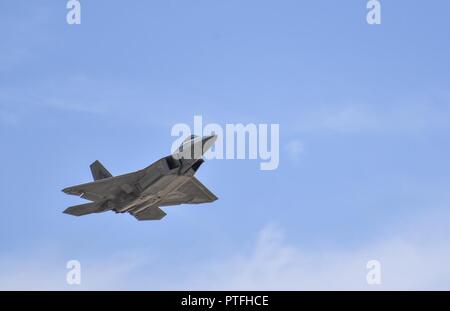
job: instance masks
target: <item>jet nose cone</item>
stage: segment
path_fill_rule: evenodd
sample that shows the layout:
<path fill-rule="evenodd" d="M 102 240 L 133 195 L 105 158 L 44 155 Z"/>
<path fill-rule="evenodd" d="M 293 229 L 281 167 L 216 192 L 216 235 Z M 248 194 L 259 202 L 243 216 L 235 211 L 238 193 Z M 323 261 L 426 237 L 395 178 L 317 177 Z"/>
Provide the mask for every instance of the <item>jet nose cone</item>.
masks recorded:
<path fill-rule="evenodd" d="M 202 139 L 203 150 L 203 154 L 205 153 L 213 146 L 217 139 L 217 135 L 210 135 L 208 136 L 204 136 Z"/>

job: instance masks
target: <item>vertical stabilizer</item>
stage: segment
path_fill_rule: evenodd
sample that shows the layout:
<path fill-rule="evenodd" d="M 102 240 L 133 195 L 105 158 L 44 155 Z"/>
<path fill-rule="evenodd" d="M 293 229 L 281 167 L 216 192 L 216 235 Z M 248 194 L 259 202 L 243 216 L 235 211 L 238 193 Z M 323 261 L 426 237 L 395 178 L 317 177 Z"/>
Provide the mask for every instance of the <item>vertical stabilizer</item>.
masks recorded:
<path fill-rule="evenodd" d="M 91 164 L 90 167 L 92 175 L 94 180 L 98 180 L 106 178 L 112 177 L 111 173 L 97 160 Z"/>

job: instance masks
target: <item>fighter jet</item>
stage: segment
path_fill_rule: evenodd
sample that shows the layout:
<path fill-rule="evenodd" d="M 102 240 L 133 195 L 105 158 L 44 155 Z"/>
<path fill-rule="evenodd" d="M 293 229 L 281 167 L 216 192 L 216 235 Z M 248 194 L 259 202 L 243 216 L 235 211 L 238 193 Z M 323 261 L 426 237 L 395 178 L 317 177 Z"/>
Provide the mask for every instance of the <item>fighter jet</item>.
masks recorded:
<path fill-rule="evenodd" d="M 214 135 L 201 137 L 190 135 L 173 154 L 162 158 L 144 169 L 115 177 L 98 161 L 93 162 L 90 167 L 94 182 L 87 183 L 66 188 L 61 191 L 67 194 L 79 196 L 92 202 L 67 208 L 63 213 L 78 216 L 109 211 L 113 211 L 117 213 L 129 213 L 139 220 L 161 220 L 166 214 L 160 207 L 172 205 L 187 204 L 199 204 L 216 201 L 217 197 L 202 184 L 194 175 L 204 162 L 203 155 L 215 142 L 218 137 Z"/>

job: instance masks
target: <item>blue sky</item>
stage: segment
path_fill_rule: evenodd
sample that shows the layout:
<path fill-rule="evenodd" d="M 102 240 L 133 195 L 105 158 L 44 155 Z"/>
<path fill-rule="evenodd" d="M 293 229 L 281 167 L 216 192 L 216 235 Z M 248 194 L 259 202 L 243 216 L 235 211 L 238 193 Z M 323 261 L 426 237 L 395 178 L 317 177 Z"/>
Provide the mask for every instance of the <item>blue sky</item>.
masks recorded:
<path fill-rule="evenodd" d="M 449 289 L 450 278 L 448 237 L 449 231 L 450 76 L 449 1 L 382 1 L 382 25 L 370 26 L 366 23 L 366 1 L 263 1 L 132 1 L 82 1 L 82 25 L 67 25 L 65 1 L 2 1 L 0 3 L 0 128 L 1 148 L 0 289 L 426 289 Z M 209 160 L 200 170 L 197 177 L 220 198 L 210 205 L 166 207 L 167 217 L 159 222 L 138 222 L 130 216 L 106 213 L 76 218 L 61 213 L 68 206 L 82 203 L 81 199 L 64 195 L 60 189 L 90 180 L 89 164 L 98 158 L 115 175 L 143 168 L 170 152 L 172 125 L 182 122 L 192 124 L 194 115 L 202 115 L 205 123 L 280 123 L 280 165 L 276 171 L 259 171 L 259 160 Z M 382 264 L 383 282 L 380 286 L 366 285 L 366 261 L 377 258 Z M 82 285 L 66 286 L 66 261 L 77 258 L 82 265 Z"/>

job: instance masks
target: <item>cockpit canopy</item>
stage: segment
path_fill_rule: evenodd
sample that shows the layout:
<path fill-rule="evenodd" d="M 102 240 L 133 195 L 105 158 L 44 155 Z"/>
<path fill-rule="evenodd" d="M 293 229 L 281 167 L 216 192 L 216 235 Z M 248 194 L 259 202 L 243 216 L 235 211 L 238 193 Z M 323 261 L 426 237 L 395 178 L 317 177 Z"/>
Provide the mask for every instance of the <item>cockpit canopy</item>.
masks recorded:
<path fill-rule="evenodd" d="M 215 143 L 217 136 L 215 135 L 206 136 L 202 137 L 194 135 L 190 135 L 184 140 L 173 155 L 174 159 L 182 159 L 180 158 L 189 159 L 201 159 L 204 153 Z"/>

